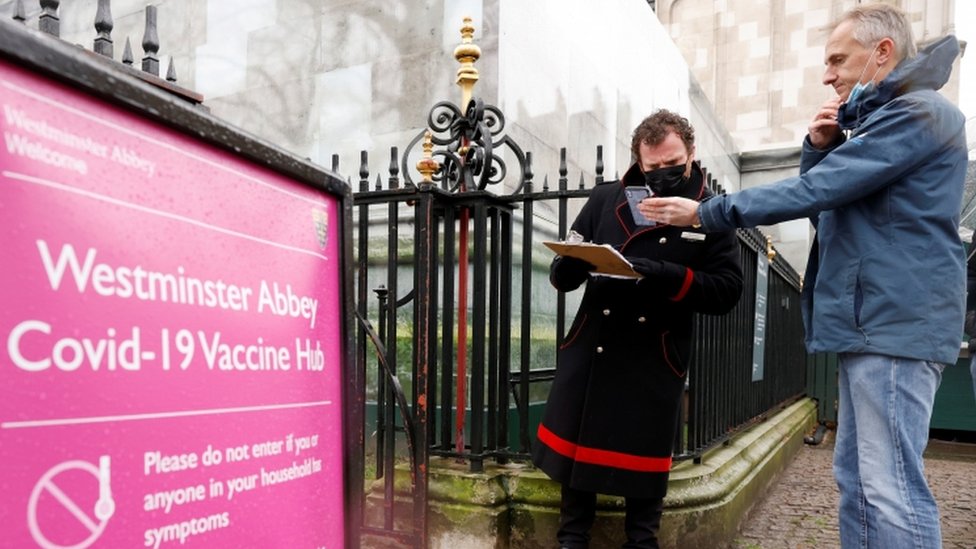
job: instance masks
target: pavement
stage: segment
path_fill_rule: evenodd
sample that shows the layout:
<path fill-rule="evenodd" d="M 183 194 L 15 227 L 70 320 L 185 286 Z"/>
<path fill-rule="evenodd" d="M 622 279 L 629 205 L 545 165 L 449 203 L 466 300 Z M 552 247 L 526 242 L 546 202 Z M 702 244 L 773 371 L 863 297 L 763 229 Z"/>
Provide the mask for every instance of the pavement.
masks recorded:
<path fill-rule="evenodd" d="M 804 446 L 780 477 L 768 490 L 763 499 L 755 504 L 740 527 L 739 535 L 727 548 L 732 549 L 822 549 L 839 547 L 837 512 L 838 491 L 832 475 L 833 431 L 829 431 L 818 446 Z M 976 549 L 976 444 L 931 440 L 925 455 L 926 476 L 940 508 L 944 549 Z"/>

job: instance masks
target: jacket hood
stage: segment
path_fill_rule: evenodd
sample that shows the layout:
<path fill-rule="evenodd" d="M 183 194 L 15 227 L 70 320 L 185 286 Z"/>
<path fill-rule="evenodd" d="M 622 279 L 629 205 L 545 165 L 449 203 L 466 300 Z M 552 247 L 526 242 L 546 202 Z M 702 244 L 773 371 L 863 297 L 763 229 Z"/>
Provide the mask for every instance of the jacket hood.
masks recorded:
<path fill-rule="evenodd" d="M 955 36 L 948 35 L 924 48 L 914 58 L 902 60 L 887 77 L 853 104 L 849 103 L 842 104 L 838 112 L 838 123 L 843 130 L 856 128 L 863 118 L 895 97 L 913 91 L 923 89 L 938 90 L 947 82 L 951 73 L 953 62 L 960 51 L 959 43 Z"/>

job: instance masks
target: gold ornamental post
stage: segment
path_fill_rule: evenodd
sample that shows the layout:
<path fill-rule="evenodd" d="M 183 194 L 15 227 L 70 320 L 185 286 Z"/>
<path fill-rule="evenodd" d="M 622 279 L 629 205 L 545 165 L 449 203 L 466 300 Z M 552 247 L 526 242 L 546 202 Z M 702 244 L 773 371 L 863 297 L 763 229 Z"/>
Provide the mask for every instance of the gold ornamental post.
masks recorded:
<path fill-rule="evenodd" d="M 464 437 L 467 382 L 466 366 L 467 360 L 467 293 L 468 239 L 470 210 L 462 205 L 459 212 L 458 249 L 458 266 L 457 345 L 457 364 L 456 405 L 458 411 L 455 422 L 455 449 L 459 454 L 464 452 Z M 473 96 L 473 88 L 479 77 L 478 71 L 473 65 L 481 56 L 480 47 L 473 43 L 474 28 L 471 17 L 464 17 L 461 30 L 462 42 L 455 49 L 454 55 L 460 66 L 457 72 L 456 83 L 461 87 L 462 95 L 460 107 L 463 117 Z M 463 163 L 469 146 L 467 138 L 462 136 L 458 151 Z M 466 192 L 463 175 L 458 187 L 460 192 Z"/>
<path fill-rule="evenodd" d="M 431 131 L 427 130 L 424 135 L 422 147 L 423 150 L 422 159 L 417 162 L 416 166 L 417 170 L 422 174 L 422 179 L 421 183 L 429 185 L 433 183 L 432 176 L 440 170 L 440 165 L 437 161 L 433 160 L 433 145 Z"/>
<path fill-rule="evenodd" d="M 473 43 L 473 35 L 475 30 L 471 16 L 465 16 L 463 20 L 463 24 L 461 28 L 462 42 L 455 48 L 454 55 L 460 66 L 457 72 L 456 82 L 462 89 L 462 99 L 460 105 L 462 113 L 464 113 L 473 95 L 473 88 L 479 77 L 479 73 L 473 64 L 481 57 L 481 50 L 479 46 Z"/>

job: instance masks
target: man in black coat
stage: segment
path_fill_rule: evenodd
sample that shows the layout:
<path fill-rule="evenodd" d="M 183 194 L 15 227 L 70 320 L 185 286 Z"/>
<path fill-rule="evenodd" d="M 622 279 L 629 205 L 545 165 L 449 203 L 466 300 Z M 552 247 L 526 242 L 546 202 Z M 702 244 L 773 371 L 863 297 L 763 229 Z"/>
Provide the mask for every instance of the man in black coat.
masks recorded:
<path fill-rule="evenodd" d="M 571 229 L 586 241 L 614 246 L 631 262 L 642 278 L 624 279 L 595 275 L 591 264 L 571 257 L 556 257 L 551 266 L 550 281 L 558 291 L 572 291 L 587 283 L 578 313 L 558 353 L 557 368 L 534 451 L 533 463 L 562 485 L 560 527 L 557 536 L 562 548 L 586 548 L 595 514 L 596 492 L 626 498 L 625 532 L 629 541 L 624 547 L 657 547 L 657 533 L 666 492 L 678 412 L 692 351 L 693 313 L 724 314 L 737 304 L 743 286 L 737 241 L 734 231 L 705 234 L 695 229 L 652 224 L 632 213 L 624 190 L 628 187 L 647 188 L 658 196 L 680 196 L 701 200 L 709 195 L 700 166 L 694 160 L 694 131 L 685 118 L 663 109 L 646 118 L 635 130 L 632 139 L 633 164 L 622 179 L 596 186 Z"/>

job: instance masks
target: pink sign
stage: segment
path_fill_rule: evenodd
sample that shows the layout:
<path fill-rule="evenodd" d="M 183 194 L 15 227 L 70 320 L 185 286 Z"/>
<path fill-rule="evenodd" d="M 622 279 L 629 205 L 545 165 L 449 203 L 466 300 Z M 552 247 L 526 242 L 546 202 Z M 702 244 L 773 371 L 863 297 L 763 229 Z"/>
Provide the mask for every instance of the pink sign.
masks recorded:
<path fill-rule="evenodd" d="M 0 126 L 5 144 L 0 151 L 0 459 L 0 548 L 240 547 L 339 548 L 344 546 L 342 388 L 343 353 L 339 205 L 334 197 L 5 62 L 0 62 Z"/>

